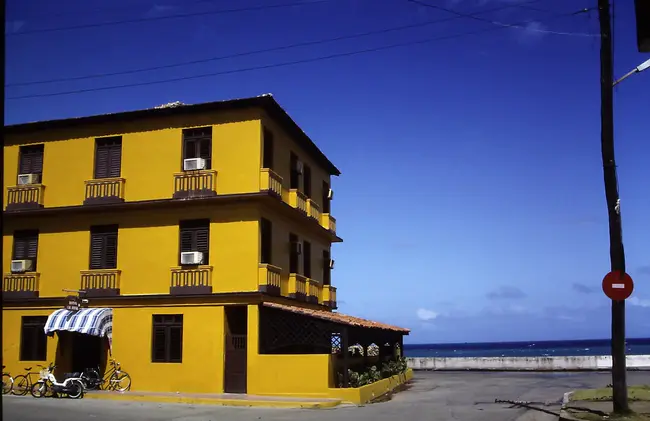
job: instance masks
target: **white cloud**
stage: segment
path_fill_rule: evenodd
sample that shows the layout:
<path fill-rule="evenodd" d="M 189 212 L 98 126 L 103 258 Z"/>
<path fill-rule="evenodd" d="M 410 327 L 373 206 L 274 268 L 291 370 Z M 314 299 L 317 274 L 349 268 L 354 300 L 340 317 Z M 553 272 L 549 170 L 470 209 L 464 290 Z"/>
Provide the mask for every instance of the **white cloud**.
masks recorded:
<path fill-rule="evenodd" d="M 637 297 L 631 297 L 628 301 L 631 305 L 646 308 L 646 307 L 650 308 L 650 299 L 640 299 Z"/>
<path fill-rule="evenodd" d="M 437 312 L 430 310 L 422 308 L 417 309 L 417 316 L 420 320 L 427 321 L 431 321 L 437 318 L 439 315 Z"/>

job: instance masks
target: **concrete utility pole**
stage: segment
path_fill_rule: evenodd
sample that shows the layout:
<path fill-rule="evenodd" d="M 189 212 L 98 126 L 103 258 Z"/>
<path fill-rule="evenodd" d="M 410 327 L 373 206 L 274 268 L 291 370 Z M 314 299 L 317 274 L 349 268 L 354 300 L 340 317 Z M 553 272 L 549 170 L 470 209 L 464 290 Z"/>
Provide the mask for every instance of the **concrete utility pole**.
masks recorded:
<path fill-rule="evenodd" d="M 606 197 L 609 218 L 610 251 L 611 271 L 619 271 L 625 274 L 625 257 L 622 239 L 622 231 L 618 188 L 614 148 L 613 107 L 613 70 L 611 21 L 609 0 L 598 0 L 599 17 L 601 36 L 601 147 Z M 629 412 L 626 375 L 625 342 L 625 300 L 612 300 L 611 315 L 611 333 L 613 404 L 613 410 L 617 413 Z"/>

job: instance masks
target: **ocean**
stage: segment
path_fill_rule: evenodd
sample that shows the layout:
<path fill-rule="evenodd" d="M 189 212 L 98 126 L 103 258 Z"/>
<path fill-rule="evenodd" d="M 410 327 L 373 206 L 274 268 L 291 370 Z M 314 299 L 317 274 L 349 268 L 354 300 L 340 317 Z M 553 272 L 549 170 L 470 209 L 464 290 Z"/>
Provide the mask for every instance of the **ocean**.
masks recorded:
<path fill-rule="evenodd" d="M 546 341 L 524 342 L 475 343 L 435 344 L 404 344 L 404 352 L 406 357 L 529 357 L 554 356 L 580 356 L 611 355 L 610 340 L 606 339 L 598 339 L 594 340 Z M 650 338 L 636 338 L 626 340 L 626 355 L 650 355 Z"/>

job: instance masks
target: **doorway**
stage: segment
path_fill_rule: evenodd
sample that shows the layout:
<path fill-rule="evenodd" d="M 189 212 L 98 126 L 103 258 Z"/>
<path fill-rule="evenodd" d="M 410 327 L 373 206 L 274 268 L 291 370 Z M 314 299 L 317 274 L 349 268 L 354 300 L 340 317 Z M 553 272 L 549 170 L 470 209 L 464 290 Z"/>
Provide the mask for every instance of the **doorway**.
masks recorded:
<path fill-rule="evenodd" d="M 225 342 L 224 392 L 228 393 L 247 393 L 247 334 L 248 310 L 246 306 L 227 306 L 225 309 L 225 316 L 226 320 L 225 325 L 226 331 Z"/>
<path fill-rule="evenodd" d="M 106 362 L 106 339 L 102 337 L 94 336 L 86 334 L 75 333 L 71 333 L 72 353 L 71 372 L 82 372 L 88 368 L 99 368 L 99 372 L 102 373 Z"/>

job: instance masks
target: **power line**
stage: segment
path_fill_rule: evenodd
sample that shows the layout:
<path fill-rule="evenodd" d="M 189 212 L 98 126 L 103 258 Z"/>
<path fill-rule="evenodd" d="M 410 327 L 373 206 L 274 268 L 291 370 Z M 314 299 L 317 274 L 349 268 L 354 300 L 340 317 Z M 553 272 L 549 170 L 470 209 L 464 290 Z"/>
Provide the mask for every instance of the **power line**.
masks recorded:
<path fill-rule="evenodd" d="M 326 60 L 336 58 L 352 56 L 407 46 L 418 45 L 438 41 L 456 38 L 503 29 L 503 26 L 499 26 L 476 31 L 461 33 L 415 41 L 398 43 L 392 44 L 385 46 L 334 54 L 312 58 L 258 66 L 188 76 L 152 81 L 108 86 L 104 87 L 73 90 L 51 93 L 17 96 L 5 98 L 8 100 L 58 96 L 100 91 L 126 88 L 131 87 L 144 86 L 167 83 L 224 75 L 259 70 L 289 66 Z M 576 12 L 558 15 L 545 20 L 550 20 L 588 12 L 595 8 L 586 8 Z M 524 21 L 516 24 L 520 25 L 532 22 L 533 21 Z"/>
<path fill-rule="evenodd" d="M 332 2 L 338 0 L 311 0 L 307 2 L 303 1 L 271 5 L 255 6 L 242 8 L 228 9 L 224 9 L 213 11 L 208 11 L 162 16 L 145 18 L 129 19 L 117 21 L 112 21 L 100 23 L 78 25 L 61 27 L 38 29 L 7 34 L 4 36 L 9 37 L 38 33 L 43 33 L 72 30 L 101 27 L 132 23 L 146 22 L 163 20 L 176 19 L 199 16 L 215 15 L 251 11 L 264 10 L 278 8 L 282 8 L 294 6 L 301 6 Z"/>
<path fill-rule="evenodd" d="M 469 14 L 458 12 L 454 10 L 439 6 L 426 3 L 419 0 L 405 0 L 407 1 L 422 6 L 436 9 L 457 15 L 458 16 L 464 17 L 492 24 L 497 26 L 521 29 L 532 31 L 560 35 L 574 36 L 589 37 L 599 37 L 599 34 L 578 33 L 554 31 L 541 29 L 539 28 L 524 27 L 518 24 L 510 24 L 494 21 Z"/>
<path fill-rule="evenodd" d="M 27 86 L 32 85 L 100 78 L 123 75 L 138 73 L 149 71 L 160 70 L 234 58 L 307 46 L 312 46 L 337 41 L 364 37 L 366 36 L 387 33 L 400 30 L 416 28 L 459 19 L 464 18 L 464 16 L 456 16 L 414 24 L 404 25 L 349 35 L 302 42 L 287 45 L 232 54 L 169 64 L 129 70 L 114 72 L 99 73 L 90 75 L 25 82 L 14 83 L 4 85 L 8 87 Z M 529 0 L 527 2 L 502 6 L 477 12 L 471 13 L 473 15 L 489 13 L 513 7 L 520 7 L 525 4 L 540 2 L 540 0 Z"/>

